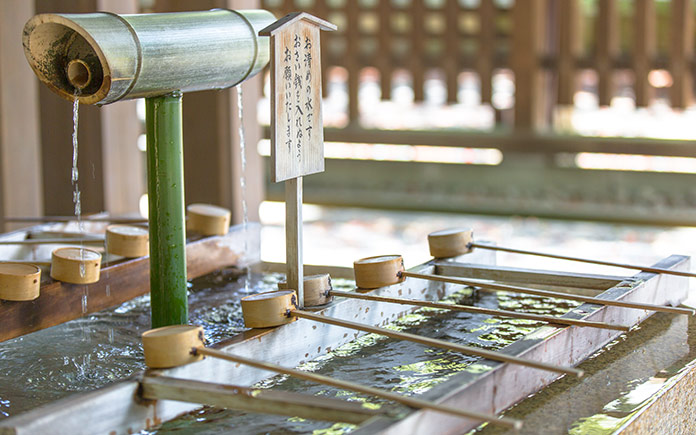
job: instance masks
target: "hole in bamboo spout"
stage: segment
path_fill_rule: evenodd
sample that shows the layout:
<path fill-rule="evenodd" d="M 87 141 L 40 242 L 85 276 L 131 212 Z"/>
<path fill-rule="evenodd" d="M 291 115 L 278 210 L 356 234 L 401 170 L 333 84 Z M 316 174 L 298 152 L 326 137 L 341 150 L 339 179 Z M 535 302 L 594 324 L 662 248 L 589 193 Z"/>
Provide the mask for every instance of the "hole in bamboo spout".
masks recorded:
<path fill-rule="evenodd" d="M 68 80 L 74 87 L 78 89 L 82 89 L 88 86 L 91 80 L 92 76 L 91 72 L 88 65 L 83 61 L 78 59 L 74 59 L 68 63 L 67 70 L 67 76 Z"/>

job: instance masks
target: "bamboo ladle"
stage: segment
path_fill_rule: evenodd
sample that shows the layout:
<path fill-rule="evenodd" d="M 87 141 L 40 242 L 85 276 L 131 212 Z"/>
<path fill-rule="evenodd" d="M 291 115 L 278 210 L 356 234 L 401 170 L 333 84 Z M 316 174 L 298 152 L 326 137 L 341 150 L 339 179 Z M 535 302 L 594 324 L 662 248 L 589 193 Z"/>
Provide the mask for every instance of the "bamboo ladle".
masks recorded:
<path fill-rule="evenodd" d="M 406 405 L 413 408 L 431 410 L 519 429 L 523 425 L 521 421 L 473 411 L 467 411 L 397 394 L 376 388 L 282 366 L 254 359 L 239 356 L 205 347 L 202 327 L 186 325 L 176 325 L 163 327 L 148 331 L 143 334 L 143 345 L 146 365 L 151 368 L 161 368 L 176 367 L 202 359 L 204 355 L 261 369 L 364 394 L 371 395 Z"/>
<path fill-rule="evenodd" d="M 441 309 L 504 317 L 523 319 L 547 323 L 556 326 L 568 326 L 591 327 L 603 329 L 617 330 L 626 332 L 630 330 L 630 326 L 609 324 L 610 323 L 557 317 L 549 315 L 545 315 L 487 308 L 466 305 L 427 301 L 396 297 L 389 297 L 373 295 L 360 292 L 333 290 L 329 274 L 319 274 L 304 277 L 305 301 L 305 306 L 318 306 L 327 304 L 335 297 L 339 297 L 372 301 Z M 286 282 L 282 281 L 278 283 L 279 290 L 287 288 Z"/>
<path fill-rule="evenodd" d="M 696 311 L 691 309 L 643 303 L 604 299 L 600 298 L 524 287 L 498 284 L 487 281 L 417 273 L 405 271 L 401 256 L 395 255 L 372 257 L 355 262 L 356 283 L 359 288 L 372 289 L 395 284 L 402 282 L 408 277 L 464 285 L 478 288 L 485 291 L 503 291 L 569 300 L 573 300 L 587 303 L 620 307 L 678 314 L 693 315 Z"/>
<path fill-rule="evenodd" d="M 647 272 L 666 274 L 688 277 L 696 277 L 695 273 L 686 272 L 656 267 L 645 266 L 590 259 L 534 251 L 476 243 L 473 238 L 473 231 L 468 229 L 451 229 L 434 232 L 428 235 L 428 239 L 431 255 L 436 258 L 449 258 L 472 252 L 474 248 L 506 252 L 510 253 L 537 256 L 579 262 L 630 269 L 639 270 Z"/>
<path fill-rule="evenodd" d="M 517 364 L 538 369 L 581 377 L 584 371 L 571 367 L 558 366 L 470 346 L 461 345 L 445 341 L 403 332 L 399 332 L 388 329 L 317 314 L 307 311 L 297 309 L 297 300 L 294 290 L 283 290 L 279 291 L 260 293 L 242 298 L 241 302 L 245 325 L 251 328 L 266 328 L 293 322 L 298 318 L 302 318 L 314 321 L 385 336 L 395 339 L 409 341 L 425 345 L 502 362 Z"/>

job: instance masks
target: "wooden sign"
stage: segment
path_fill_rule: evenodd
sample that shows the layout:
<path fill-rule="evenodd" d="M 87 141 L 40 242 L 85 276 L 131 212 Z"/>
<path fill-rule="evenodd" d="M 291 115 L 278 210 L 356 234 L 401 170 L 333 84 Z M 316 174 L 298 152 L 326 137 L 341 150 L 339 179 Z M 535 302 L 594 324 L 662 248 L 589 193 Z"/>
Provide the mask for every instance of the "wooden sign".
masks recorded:
<path fill-rule="evenodd" d="M 271 37 L 271 154 L 272 167 L 271 176 L 273 183 L 324 171 L 323 126 L 321 105 L 320 30 L 336 31 L 336 26 L 304 12 L 290 14 L 260 31 L 258 35 Z"/>

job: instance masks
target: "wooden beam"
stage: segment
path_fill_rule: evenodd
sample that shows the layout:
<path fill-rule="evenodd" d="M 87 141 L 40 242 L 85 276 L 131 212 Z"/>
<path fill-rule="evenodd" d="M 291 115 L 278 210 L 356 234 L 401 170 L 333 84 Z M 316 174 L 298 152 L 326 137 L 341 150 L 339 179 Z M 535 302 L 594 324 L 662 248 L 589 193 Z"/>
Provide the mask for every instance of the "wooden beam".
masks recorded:
<path fill-rule="evenodd" d="M 24 23 L 35 14 L 33 1 L 9 0 L 0 2 L 0 187 L 0 216 L 25 215 L 43 215 L 43 194 L 38 89 L 38 83 L 25 58 L 21 40 Z M 5 225 L 5 230 L 19 228 L 16 224 Z M 68 172 L 66 167 L 66 181 Z"/>
<path fill-rule="evenodd" d="M 140 381 L 142 398 L 148 400 L 170 400 L 207 405 L 219 408 L 227 408 L 249 412 L 280 415 L 324 421 L 344 422 L 354 424 L 359 424 L 381 413 L 376 410 L 368 409 L 360 402 L 353 402 L 321 396 L 315 396 L 292 392 L 252 388 L 159 376 L 146 376 Z"/>
<path fill-rule="evenodd" d="M 686 157 L 696 157 L 696 149 L 692 141 L 642 138 L 598 137 L 536 133 L 532 132 L 518 132 L 513 135 L 501 132 L 488 133 L 416 130 L 388 130 L 353 128 L 342 129 L 325 128 L 325 142 L 373 143 L 482 148 L 494 148 L 506 152 L 558 154 L 566 152 L 573 153 L 586 152 Z"/>
<path fill-rule="evenodd" d="M 88 285 L 75 285 L 50 280 L 41 286 L 39 298 L 26 302 L 0 301 L 0 342 L 84 316 L 91 313 L 115 306 L 149 292 L 149 256 L 128 260 L 102 268 L 100 282 Z M 260 225 L 250 225 L 246 235 L 239 226 L 233 227 L 227 235 L 207 238 L 187 244 L 187 278 L 192 279 L 231 265 L 244 266 L 257 262 L 260 256 L 259 249 Z M 246 253 L 242 252 L 245 236 L 257 243 L 247 243 L 249 249 Z M 82 294 L 88 294 L 86 309 L 82 309 Z"/>

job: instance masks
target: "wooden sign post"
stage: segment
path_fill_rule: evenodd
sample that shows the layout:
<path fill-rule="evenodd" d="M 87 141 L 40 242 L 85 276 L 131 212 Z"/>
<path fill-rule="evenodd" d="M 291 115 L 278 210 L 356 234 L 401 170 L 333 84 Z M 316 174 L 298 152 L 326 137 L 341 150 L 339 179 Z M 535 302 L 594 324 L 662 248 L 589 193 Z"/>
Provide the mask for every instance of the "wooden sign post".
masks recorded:
<path fill-rule="evenodd" d="M 262 36 L 270 36 L 271 58 L 271 177 L 273 182 L 285 181 L 286 197 L 286 260 L 288 288 L 297 290 L 299 308 L 304 306 L 302 238 L 302 176 L 324 171 L 324 153 L 321 91 L 320 30 L 336 31 L 336 26 L 304 12 L 290 14 L 258 32 Z"/>

